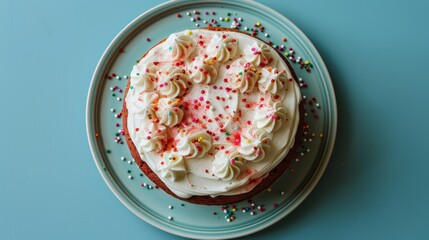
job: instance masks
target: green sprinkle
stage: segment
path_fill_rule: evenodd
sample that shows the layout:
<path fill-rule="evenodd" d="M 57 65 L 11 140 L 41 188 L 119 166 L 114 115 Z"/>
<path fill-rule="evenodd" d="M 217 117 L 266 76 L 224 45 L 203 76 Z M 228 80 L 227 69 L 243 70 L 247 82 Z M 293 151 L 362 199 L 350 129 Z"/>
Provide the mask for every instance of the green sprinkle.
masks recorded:
<path fill-rule="evenodd" d="M 237 157 L 233 158 L 236 160 L 239 160 L 239 158 Z"/>
<path fill-rule="evenodd" d="M 228 136 L 231 134 L 228 132 L 225 133 L 227 137 Z"/>
<path fill-rule="evenodd" d="M 242 75 L 244 73 L 240 72 L 239 71 L 239 75 Z"/>
<path fill-rule="evenodd" d="M 172 50 L 172 46 L 169 46 L 168 49 L 171 50 Z"/>
<path fill-rule="evenodd" d="M 131 86 L 130 85 L 130 89 L 133 89 L 135 87 Z"/>
<path fill-rule="evenodd" d="M 114 93 L 111 95 L 114 97 L 117 95 Z"/>
<path fill-rule="evenodd" d="M 120 133 L 116 133 L 115 136 L 120 136 Z"/>
<path fill-rule="evenodd" d="M 141 75 L 139 74 L 141 73 L 136 73 L 137 76 Z"/>
<path fill-rule="evenodd" d="M 231 16 L 231 13 L 229 12 L 228 11 L 227 16 Z"/>
<path fill-rule="evenodd" d="M 111 153 L 111 151 L 110 150 L 106 150 L 106 153 Z"/>

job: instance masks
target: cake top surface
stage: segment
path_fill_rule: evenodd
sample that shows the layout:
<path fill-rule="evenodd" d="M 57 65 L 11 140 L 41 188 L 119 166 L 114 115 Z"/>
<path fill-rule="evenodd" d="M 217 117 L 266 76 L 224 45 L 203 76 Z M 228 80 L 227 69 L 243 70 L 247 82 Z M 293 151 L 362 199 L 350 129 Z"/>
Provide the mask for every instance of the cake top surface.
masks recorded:
<path fill-rule="evenodd" d="M 153 47 L 132 69 L 129 89 L 126 98 L 126 105 L 129 113 L 127 121 L 129 134 L 141 157 L 167 186 L 179 197 L 187 198 L 196 195 L 233 195 L 250 191 L 274 168 L 281 162 L 294 144 L 295 136 L 299 122 L 299 105 L 301 98 L 300 90 L 287 65 L 275 50 L 260 40 L 240 32 L 197 29 L 171 34 L 166 40 Z"/>

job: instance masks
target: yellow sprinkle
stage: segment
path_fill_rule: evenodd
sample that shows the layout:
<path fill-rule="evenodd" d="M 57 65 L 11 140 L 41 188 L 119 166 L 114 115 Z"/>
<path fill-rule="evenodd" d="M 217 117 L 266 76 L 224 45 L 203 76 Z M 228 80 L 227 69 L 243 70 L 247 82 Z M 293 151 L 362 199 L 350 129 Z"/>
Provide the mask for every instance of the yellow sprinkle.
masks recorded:
<path fill-rule="evenodd" d="M 305 61 L 305 65 L 309 65 L 311 63 L 309 61 Z"/>
<path fill-rule="evenodd" d="M 256 22 L 256 26 L 260 27 L 259 26 L 262 24 L 260 22 Z"/>
<path fill-rule="evenodd" d="M 286 53 L 284 54 L 286 57 L 290 55 L 289 54 L 288 52 L 284 52 Z"/>
<path fill-rule="evenodd" d="M 198 140 L 198 142 L 201 142 L 203 139 L 203 137 L 199 137 Z"/>
<path fill-rule="evenodd" d="M 270 188 L 267 189 L 269 193 L 270 192 L 273 190 Z"/>
<path fill-rule="evenodd" d="M 250 143 L 251 141 L 248 139 L 246 139 L 246 143 Z"/>
<path fill-rule="evenodd" d="M 324 136 L 321 132 L 319 136 L 321 137 L 319 138 L 321 138 L 325 137 Z"/>
<path fill-rule="evenodd" d="M 227 23 L 229 20 L 229 18 L 227 17 L 224 19 Z"/>
<path fill-rule="evenodd" d="M 188 30 L 187 33 L 189 35 L 193 34 L 192 33 L 192 31 Z"/>

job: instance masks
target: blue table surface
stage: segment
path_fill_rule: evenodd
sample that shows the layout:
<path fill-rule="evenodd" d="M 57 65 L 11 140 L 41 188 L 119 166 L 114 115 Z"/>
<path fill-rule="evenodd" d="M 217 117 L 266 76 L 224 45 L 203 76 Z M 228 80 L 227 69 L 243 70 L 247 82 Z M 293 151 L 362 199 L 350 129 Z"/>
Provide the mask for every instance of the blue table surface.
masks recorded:
<path fill-rule="evenodd" d="M 288 1 L 261 0 L 261 2 L 285 15 L 307 34 L 321 54 L 331 74 L 338 101 L 338 132 L 336 146 L 330 163 L 324 175 L 312 194 L 291 214 L 270 228 L 248 237 L 250 239 L 429 239 L 429 150 L 428 103 L 429 79 L 425 71 L 429 54 L 428 1 L 407 1 L 369 0 L 353 1 L 327 0 Z M 0 239 L 120 239 L 179 238 L 155 228 L 141 220 L 125 208 L 109 189 L 100 176 L 91 156 L 85 131 L 85 109 L 87 92 L 94 69 L 102 53 L 116 34 L 129 22 L 143 12 L 162 2 L 133 0 L 105 1 L 0 0 L 0 23 L 1 123 L 3 135 L 0 139 Z"/>

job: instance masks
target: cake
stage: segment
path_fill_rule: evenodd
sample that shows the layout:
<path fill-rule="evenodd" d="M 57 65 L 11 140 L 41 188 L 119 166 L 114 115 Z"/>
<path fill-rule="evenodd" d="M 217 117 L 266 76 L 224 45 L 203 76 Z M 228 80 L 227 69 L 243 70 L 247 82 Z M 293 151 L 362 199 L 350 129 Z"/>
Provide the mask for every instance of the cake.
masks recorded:
<path fill-rule="evenodd" d="M 123 110 L 123 122 L 127 143 L 133 158 L 145 175 L 168 194 L 188 202 L 209 205 L 218 205 L 232 203 L 250 198 L 271 185 L 288 167 L 294 155 L 297 142 L 296 137 L 301 130 L 302 116 L 301 93 L 291 66 L 275 49 L 258 39 L 240 31 L 224 28 L 207 28 L 190 30 L 174 33 L 151 48 L 133 67 L 127 87 Z"/>

